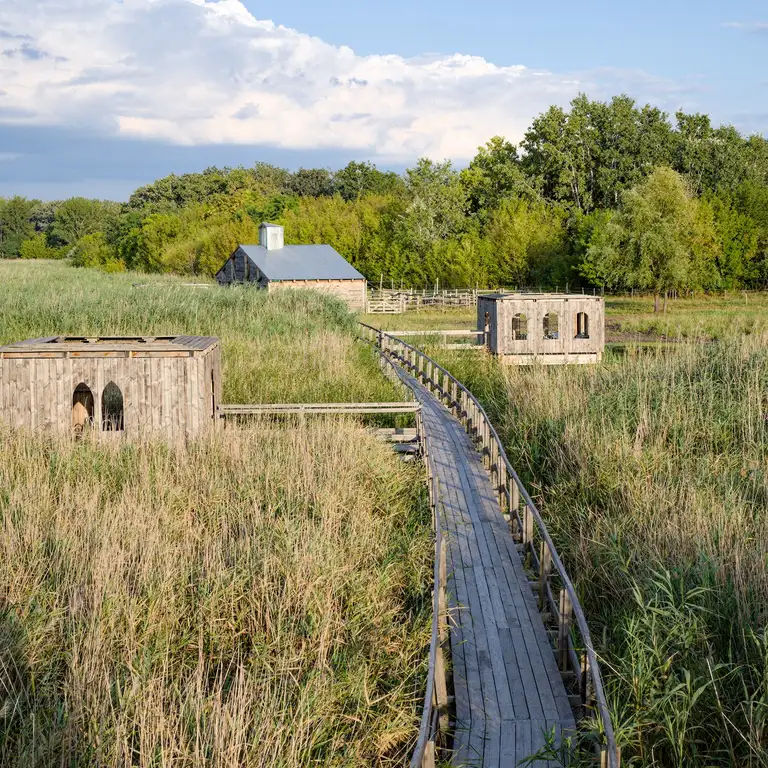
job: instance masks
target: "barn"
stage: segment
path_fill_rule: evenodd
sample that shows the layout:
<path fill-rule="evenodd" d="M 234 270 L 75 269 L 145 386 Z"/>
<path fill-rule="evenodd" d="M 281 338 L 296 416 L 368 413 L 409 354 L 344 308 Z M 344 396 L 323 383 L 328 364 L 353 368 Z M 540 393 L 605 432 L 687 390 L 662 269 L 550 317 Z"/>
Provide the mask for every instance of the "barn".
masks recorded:
<path fill-rule="evenodd" d="M 217 273 L 216 280 L 221 285 L 240 283 L 252 284 L 270 291 L 288 288 L 310 288 L 334 295 L 346 301 L 352 310 L 364 311 L 366 307 L 367 291 L 366 279 L 334 249 L 327 245 L 285 245 L 283 226 L 265 223 L 260 226 L 260 241 L 258 245 L 240 245 Z"/>

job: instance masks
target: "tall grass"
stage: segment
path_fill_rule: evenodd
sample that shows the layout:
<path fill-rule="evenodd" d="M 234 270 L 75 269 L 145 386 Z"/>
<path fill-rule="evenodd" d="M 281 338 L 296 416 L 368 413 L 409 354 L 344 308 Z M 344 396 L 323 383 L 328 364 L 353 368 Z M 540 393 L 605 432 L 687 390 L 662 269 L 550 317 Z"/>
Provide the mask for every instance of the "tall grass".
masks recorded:
<path fill-rule="evenodd" d="M 634 357 L 612 357 L 601 367 L 503 368 L 486 357 L 442 354 L 443 362 L 486 403 L 507 447 L 511 461 L 538 496 L 544 514 L 581 593 L 602 658 L 626 764 L 648 766 L 768 766 L 768 398 L 768 336 L 756 335 L 705 345 L 685 343 Z"/>
<path fill-rule="evenodd" d="M 233 426 L 180 447 L 154 443 L 112 445 L 0 430 L 0 764 L 20 766 L 334 766 L 405 766 L 417 734 L 431 626 L 431 520 L 420 470 L 404 464 L 357 421 L 329 419 Z M 53 334 L 211 334 L 223 339 L 225 398 L 231 402 L 400 399 L 368 350 L 353 339 L 354 320 L 341 304 L 312 293 L 266 295 L 255 290 L 184 287 L 172 279 L 153 279 L 148 287 L 134 288 L 135 275 L 106 275 L 56 264 L 0 264 L 0 339 L 8 341 Z"/>
<path fill-rule="evenodd" d="M 261 424 L 259 430 L 227 430 L 180 451 L 160 444 L 115 448 L 0 432 L 0 764 L 9 765 L 241 766 L 403 765 L 416 735 L 430 629 L 429 586 L 430 546 L 418 474 L 352 423 L 313 423 L 288 430 Z"/>
<path fill-rule="evenodd" d="M 249 287 L 188 287 L 176 278 L 130 274 L 105 274 L 94 270 L 74 269 L 61 262 L 12 262 L 0 260 L 0 344 L 48 335 L 159 335 L 182 334 L 219 336 L 223 343 L 224 402 L 248 402 L 385 401 L 398 398 L 389 383 L 380 375 L 372 353 L 353 339 L 355 320 L 343 303 L 310 291 L 289 291 L 270 295 Z"/>
<path fill-rule="evenodd" d="M 638 336 L 647 340 L 688 338 L 701 340 L 724 339 L 736 334 L 762 333 L 768 330 L 768 293 L 750 293 L 746 298 L 738 292 L 727 296 L 707 296 L 694 299 L 670 299 L 667 313 L 653 313 L 653 298 L 606 297 L 606 336 L 608 341 L 627 342 Z M 459 308 L 433 309 L 397 315 L 379 314 L 365 315 L 364 322 L 386 330 L 476 329 L 477 325 L 476 308 Z"/>

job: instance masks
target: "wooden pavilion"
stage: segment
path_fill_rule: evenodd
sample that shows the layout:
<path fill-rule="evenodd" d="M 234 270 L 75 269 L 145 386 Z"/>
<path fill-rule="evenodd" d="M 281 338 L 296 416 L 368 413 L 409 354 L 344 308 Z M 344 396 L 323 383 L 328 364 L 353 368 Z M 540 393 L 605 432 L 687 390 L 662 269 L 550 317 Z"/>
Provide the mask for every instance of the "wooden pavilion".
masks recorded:
<path fill-rule="evenodd" d="M 0 421 L 14 428 L 47 429 L 63 433 L 83 434 L 86 430 L 107 437 L 146 437 L 161 436 L 171 440 L 192 438 L 215 423 L 221 394 L 220 344 L 217 338 L 190 336 L 147 337 L 64 337 L 59 336 L 28 340 L 0 348 Z"/>

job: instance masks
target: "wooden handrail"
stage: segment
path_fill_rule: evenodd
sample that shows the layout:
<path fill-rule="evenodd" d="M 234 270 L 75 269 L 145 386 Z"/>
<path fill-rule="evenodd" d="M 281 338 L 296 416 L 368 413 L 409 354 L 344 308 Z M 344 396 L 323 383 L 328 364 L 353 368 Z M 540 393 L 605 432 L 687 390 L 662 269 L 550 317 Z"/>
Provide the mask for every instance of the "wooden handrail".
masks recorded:
<path fill-rule="evenodd" d="M 416 348 L 397 338 L 364 323 L 359 324 L 384 357 L 393 358 L 419 380 L 457 416 L 474 442 L 479 443 L 485 466 L 496 480 L 501 508 L 507 507 L 518 528 L 522 541 L 540 575 L 537 588 L 542 599 L 546 598 L 558 623 L 558 659 L 563 667 L 570 663 L 580 695 L 583 715 L 596 707 L 603 730 L 602 763 L 605 768 L 620 768 L 620 758 L 599 666 L 585 614 L 573 585 L 539 511 L 509 460 L 498 434 L 481 404 L 470 391 L 447 370 Z M 584 655 L 580 660 L 571 635 L 573 618 L 582 642 Z M 561 583 L 561 594 L 556 602 L 550 584 L 551 572 L 556 573 Z M 543 558 L 539 557 L 533 540 L 534 524 L 542 543 L 542 551 L 549 553 Z M 520 515 L 520 500 L 524 511 Z"/>
<path fill-rule="evenodd" d="M 218 412 L 220 417 L 248 415 L 312 414 L 396 414 L 415 413 L 421 409 L 420 404 L 413 402 L 394 402 L 390 403 L 321 403 L 287 404 L 246 404 L 242 405 L 232 404 L 219 405 Z"/>

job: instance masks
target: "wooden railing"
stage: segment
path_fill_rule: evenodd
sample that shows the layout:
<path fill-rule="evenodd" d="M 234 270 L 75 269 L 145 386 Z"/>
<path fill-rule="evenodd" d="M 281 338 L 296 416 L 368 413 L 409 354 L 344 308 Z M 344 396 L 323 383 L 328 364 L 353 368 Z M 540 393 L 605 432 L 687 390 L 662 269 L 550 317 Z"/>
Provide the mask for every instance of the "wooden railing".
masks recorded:
<path fill-rule="evenodd" d="M 481 330 L 455 329 L 442 329 L 438 330 L 401 331 L 393 330 L 387 331 L 388 335 L 398 338 L 406 338 L 419 337 L 428 341 L 431 345 L 446 349 L 482 349 L 485 345 L 485 332 Z M 467 341 L 456 343 L 457 339 L 466 339 Z"/>
<path fill-rule="evenodd" d="M 285 404 L 251 404 L 243 405 L 233 404 L 219 405 L 218 412 L 220 417 L 239 416 L 295 415 L 323 414 L 328 415 L 352 415 L 401 414 L 415 413 L 421 409 L 420 403 L 412 402 L 394 402 L 378 403 L 307 403 Z"/>
<path fill-rule="evenodd" d="M 418 349 L 395 337 L 368 325 L 360 324 L 363 337 L 375 345 L 386 359 L 401 366 L 421 383 L 459 419 L 481 454 L 494 486 L 502 512 L 509 515 L 513 535 L 520 544 L 525 563 L 532 568 L 537 578 L 531 582 L 538 596 L 539 609 L 556 627 L 556 655 L 561 672 L 576 693 L 572 703 L 579 718 L 594 716 L 602 729 L 600 751 L 602 768 L 620 768 L 620 758 L 600 671 L 586 618 L 576 592 L 539 511 L 510 462 L 497 432 L 482 406 L 470 391 L 445 369 Z M 430 691 L 428 680 L 427 700 L 436 700 L 434 689 Z M 412 768 L 423 764 L 412 761 Z M 434 688 L 434 675 L 431 684 Z"/>

